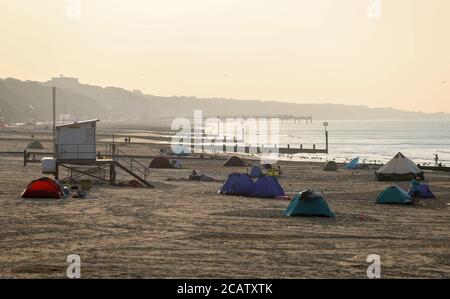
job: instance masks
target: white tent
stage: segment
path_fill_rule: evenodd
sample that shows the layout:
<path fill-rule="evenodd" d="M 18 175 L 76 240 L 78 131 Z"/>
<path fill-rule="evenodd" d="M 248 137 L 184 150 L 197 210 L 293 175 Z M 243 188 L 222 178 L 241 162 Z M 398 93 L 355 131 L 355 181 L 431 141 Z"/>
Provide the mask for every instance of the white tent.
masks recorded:
<path fill-rule="evenodd" d="M 399 153 L 386 164 L 376 171 L 376 173 L 378 180 L 409 180 L 415 177 L 419 177 L 423 179 L 423 171 L 419 169 L 419 167 L 412 161 L 406 157 L 401 153 Z"/>

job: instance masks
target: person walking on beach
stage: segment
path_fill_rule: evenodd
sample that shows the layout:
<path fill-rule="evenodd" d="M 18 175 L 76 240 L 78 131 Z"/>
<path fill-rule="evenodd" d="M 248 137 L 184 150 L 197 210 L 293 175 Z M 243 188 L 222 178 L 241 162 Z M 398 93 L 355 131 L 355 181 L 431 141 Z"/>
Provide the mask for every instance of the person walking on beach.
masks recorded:
<path fill-rule="evenodd" d="M 435 154 L 434 155 L 435 164 L 438 165 L 439 163 L 439 157 L 437 153 Z"/>

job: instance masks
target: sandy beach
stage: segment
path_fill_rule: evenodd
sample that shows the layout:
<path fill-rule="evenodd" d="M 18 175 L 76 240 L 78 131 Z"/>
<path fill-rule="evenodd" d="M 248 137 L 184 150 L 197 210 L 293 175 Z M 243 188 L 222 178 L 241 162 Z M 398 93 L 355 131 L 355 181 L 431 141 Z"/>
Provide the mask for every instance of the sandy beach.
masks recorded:
<path fill-rule="evenodd" d="M 20 155 L 0 154 L 0 278 L 65 278 L 67 265 L 66 259 L 69 254 L 78 254 L 82 259 L 82 278 L 366 278 L 367 256 L 374 253 L 381 256 L 383 278 L 450 278 L 450 173 L 426 172 L 425 176 L 437 198 L 420 206 L 397 206 L 375 205 L 375 197 L 391 183 L 374 181 L 374 169 L 351 171 L 340 168 L 338 172 L 324 172 L 320 163 L 280 162 L 283 172 L 279 182 L 291 198 L 301 190 L 311 189 L 321 192 L 336 215 L 336 219 L 289 217 L 281 216 L 290 201 L 250 198 L 218 195 L 218 190 L 231 172 L 245 172 L 246 168 L 224 168 L 224 160 L 204 159 L 181 159 L 184 168 L 177 170 L 151 170 L 150 180 L 156 189 L 111 187 L 105 184 L 93 186 L 86 199 L 50 200 L 20 200 L 20 194 L 29 182 L 42 176 L 39 163 L 23 167 L 23 159 Z M 23 151 L 29 140 L 20 135 L 1 133 L 0 152 Z M 133 144 L 122 148 L 129 154 L 155 156 L 160 146 L 156 144 Z M 216 178 L 219 182 L 195 182 L 185 181 L 193 169 Z M 131 180 L 125 173 L 119 173 L 119 179 Z M 400 182 L 399 186 L 408 189 L 408 182 Z M 148 164 L 151 159 L 142 159 L 142 163 Z M 50 141 L 43 144 L 50 149 Z"/>

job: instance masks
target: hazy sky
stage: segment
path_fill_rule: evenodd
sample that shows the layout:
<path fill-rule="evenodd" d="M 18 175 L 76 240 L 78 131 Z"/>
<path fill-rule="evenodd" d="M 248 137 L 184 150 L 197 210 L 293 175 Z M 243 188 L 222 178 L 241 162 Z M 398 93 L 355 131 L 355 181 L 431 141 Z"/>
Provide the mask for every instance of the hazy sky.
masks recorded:
<path fill-rule="evenodd" d="M 157 95 L 182 95 L 204 97 L 230 97 L 244 99 L 279 100 L 297 102 L 361 104 L 373 107 L 388 106 L 410 110 L 450 112 L 450 0 L 382 0 L 381 18 L 369 18 L 367 11 L 367 0 L 87 0 L 81 0 L 81 15 L 76 19 L 76 10 L 70 10 L 70 0 L 0 0 L 0 76 L 43 81 L 60 74 L 79 77 L 81 82 L 106 86 L 117 86 Z"/>

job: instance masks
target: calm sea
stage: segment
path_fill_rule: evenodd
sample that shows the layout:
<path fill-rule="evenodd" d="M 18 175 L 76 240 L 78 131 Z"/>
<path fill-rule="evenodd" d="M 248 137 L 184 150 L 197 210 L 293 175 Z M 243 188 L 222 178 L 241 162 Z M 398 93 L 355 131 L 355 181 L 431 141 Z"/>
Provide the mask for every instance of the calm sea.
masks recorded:
<path fill-rule="evenodd" d="M 327 129 L 329 133 L 329 147 L 330 151 L 328 156 L 323 155 L 309 156 L 299 155 L 306 159 L 335 159 L 340 162 L 355 157 L 360 157 L 368 162 L 374 160 L 386 162 L 399 151 L 417 163 L 432 162 L 434 158 L 434 154 L 437 153 L 442 163 L 450 166 L 450 120 L 396 120 L 362 121 L 358 120 L 346 121 L 341 120 L 337 121 L 328 121 L 329 125 Z M 302 144 L 306 148 L 312 148 L 314 143 L 319 148 L 325 148 L 325 142 L 323 121 L 316 121 L 312 124 L 283 124 L 280 128 L 280 144 Z"/>

